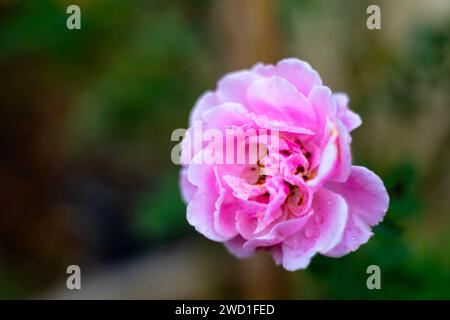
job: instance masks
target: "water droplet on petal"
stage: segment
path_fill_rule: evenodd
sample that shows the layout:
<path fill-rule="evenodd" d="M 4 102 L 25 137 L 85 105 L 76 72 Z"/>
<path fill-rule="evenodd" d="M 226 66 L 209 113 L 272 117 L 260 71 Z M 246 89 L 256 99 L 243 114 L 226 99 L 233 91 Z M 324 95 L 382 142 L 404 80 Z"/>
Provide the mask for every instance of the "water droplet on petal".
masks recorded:
<path fill-rule="evenodd" d="M 350 241 L 354 241 L 353 242 L 357 240 L 356 236 L 350 236 L 349 240 L 350 238 Z"/>

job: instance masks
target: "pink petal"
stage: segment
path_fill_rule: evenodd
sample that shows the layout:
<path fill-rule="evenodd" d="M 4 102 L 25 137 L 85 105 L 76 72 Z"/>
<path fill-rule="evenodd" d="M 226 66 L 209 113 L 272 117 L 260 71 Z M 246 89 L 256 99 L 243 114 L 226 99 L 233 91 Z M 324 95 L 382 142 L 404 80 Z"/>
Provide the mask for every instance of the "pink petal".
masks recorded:
<path fill-rule="evenodd" d="M 237 235 L 237 230 L 235 226 L 236 212 L 239 208 L 239 206 L 230 195 L 227 198 L 227 189 L 224 187 L 220 178 L 218 175 L 218 170 L 216 165 L 214 171 L 219 189 L 219 195 L 215 202 L 214 221 L 214 227 L 218 234 L 225 238 L 230 239 Z"/>
<path fill-rule="evenodd" d="M 201 121 L 202 119 L 202 115 L 205 111 L 214 106 L 219 104 L 220 103 L 218 98 L 217 98 L 216 94 L 210 91 L 207 91 L 200 96 L 196 102 L 191 112 L 189 122 L 191 127 L 193 125 L 194 121 Z"/>
<path fill-rule="evenodd" d="M 328 251 L 339 243 L 342 238 L 347 219 L 348 209 L 344 198 L 337 194 L 323 189 L 320 189 L 315 195 L 313 202 L 313 206 L 314 214 L 310 216 L 303 229 L 294 235 L 288 238 L 282 243 L 283 263 L 284 268 L 291 271 L 302 269 L 307 267 L 312 257 L 318 252 L 323 253 Z"/>
<path fill-rule="evenodd" d="M 188 204 L 187 209 L 187 220 L 195 229 L 206 237 L 212 240 L 217 241 L 223 241 L 227 239 L 216 232 L 214 221 L 215 204 L 218 196 L 217 192 L 211 190 L 208 192 L 203 189 L 199 189 L 191 200 Z"/>
<path fill-rule="evenodd" d="M 228 184 L 233 191 L 233 195 L 238 199 L 247 200 L 251 197 L 256 197 L 265 193 L 265 189 L 264 185 L 250 184 L 244 179 L 229 175 L 223 177 L 224 181 Z"/>
<path fill-rule="evenodd" d="M 265 78 L 253 82 L 249 87 L 247 93 L 247 98 L 250 110 L 256 114 L 260 115 L 262 114 L 274 120 L 280 120 L 292 125 L 303 127 L 311 129 L 311 125 L 314 125 L 315 119 L 315 114 L 308 100 L 304 95 L 300 92 L 290 83 L 281 77 L 274 76 L 269 78 Z"/>
<path fill-rule="evenodd" d="M 242 238 L 242 237 L 238 235 L 232 239 L 225 242 L 224 243 L 225 247 L 233 254 L 237 257 L 239 258 L 243 258 L 247 257 L 252 256 L 255 252 L 254 248 L 244 248 L 243 244 L 244 244 L 246 240 Z"/>
<path fill-rule="evenodd" d="M 261 128 L 271 130 L 277 130 L 281 132 L 287 132 L 301 134 L 309 135 L 313 135 L 314 131 L 301 126 L 288 124 L 285 120 L 278 120 L 270 118 L 265 115 L 257 115 L 253 113 L 249 113 L 249 118 L 257 124 Z"/>
<path fill-rule="evenodd" d="M 324 148 L 323 152 L 322 152 L 319 165 L 317 169 L 317 173 L 315 177 L 306 183 L 309 187 L 315 190 L 319 189 L 328 179 L 328 178 L 334 174 L 338 160 L 338 132 L 334 126 L 329 120 L 327 123 L 328 141 Z"/>
<path fill-rule="evenodd" d="M 228 102 L 210 108 L 203 113 L 202 118 L 205 124 L 204 129 L 212 128 L 219 129 L 226 129 L 226 127 L 237 126 L 241 126 L 248 122 L 248 118 L 244 115 L 248 113 L 245 108 L 241 104 Z"/>
<path fill-rule="evenodd" d="M 315 112 L 317 123 L 319 130 L 325 126 L 328 117 L 334 115 L 336 111 L 336 103 L 332 97 L 332 92 L 328 87 L 324 86 L 314 86 L 310 92 L 308 96 L 308 100 L 309 100 Z"/>
<path fill-rule="evenodd" d="M 254 73 L 246 70 L 228 73 L 218 82 L 217 91 L 217 95 L 222 102 L 236 102 L 241 104 L 245 106 L 247 105 L 247 97 L 246 97 L 248 88 L 250 84 L 261 77 Z"/>
<path fill-rule="evenodd" d="M 239 210 L 236 214 L 236 227 L 239 233 L 242 237 L 243 238 L 247 240 L 254 238 L 256 233 L 255 232 L 258 223 L 257 218 L 253 213 L 241 210 Z"/>
<path fill-rule="evenodd" d="M 350 146 L 351 138 L 345 127 L 338 121 L 335 123 L 338 134 L 338 163 L 332 178 L 330 180 L 338 182 L 343 182 L 347 181 L 351 171 L 351 164 L 352 160 Z"/>
<path fill-rule="evenodd" d="M 333 96 L 336 102 L 337 110 L 336 114 L 338 118 L 344 125 L 349 132 L 353 130 L 361 125 L 362 121 L 359 115 L 352 111 L 348 107 L 349 99 L 347 95 L 343 93 L 334 93 Z"/>
<path fill-rule="evenodd" d="M 342 241 L 334 248 L 325 254 L 335 257 L 339 257 L 354 251 L 361 245 L 367 242 L 372 234 L 370 227 L 375 225 L 382 221 L 388 207 L 389 201 L 389 197 L 381 179 L 373 172 L 363 167 L 353 165 L 350 176 L 346 183 L 341 183 L 331 182 L 327 183 L 326 188 L 343 196 L 348 204 L 349 210 L 349 218 Z"/>
<path fill-rule="evenodd" d="M 322 85 L 322 81 L 319 75 L 308 63 L 295 58 L 290 58 L 281 60 L 277 63 L 275 72 L 277 75 L 286 79 L 291 83 L 301 92 L 306 96 L 307 96 L 313 87 L 318 85 Z"/>
<path fill-rule="evenodd" d="M 281 207 L 284 203 L 289 192 L 289 189 L 285 183 L 282 177 L 277 176 L 270 178 L 266 184 L 266 188 L 270 195 L 270 200 L 264 213 L 264 214 L 259 216 L 257 229 L 254 231 L 257 233 L 263 230 L 282 215 Z"/>
<path fill-rule="evenodd" d="M 302 184 L 302 179 L 298 179 L 300 180 L 296 183 L 297 187 L 289 197 L 287 198 L 286 203 L 287 207 L 292 215 L 297 216 L 303 216 L 310 210 L 313 198 L 311 190 L 303 182 Z"/>
<path fill-rule="evenodd" d="M 187 203 L 192 199 L 194 195 L 198 188 L 190 183 L 188 179 L 187 178 L 187 168 L 182 168 L 180 172 L 180 186 L 182 194 L 183 200 Z"/>
<path fill-rule="evenodd" d="M 288 58 L 280 61 L 275 66 L 270 64 L 265 64 L 259 63 L 254 65 L 251 70 L 252 71 L 264 77 L 270 77 L 275 75 L 283 78 L 287 80 L 297 88 L 302 93 L 307 96 L 312 88 L 317 85 L 322 85 L 322 81 L 319 75 L 307 62 L 294 58 Z"/>
<path fill-rule="evenodd" d="M 254 238 L 247 241 L 243 244 L 245 248 L 249 248 L 266 247 L 275 245 L 280 243 L 287 238 L 298 232 L 305 224 L 310 216 L 306 215 L 298 218 L 294 218 L 282 221 L 276 224 L 271 228 L 269 232 Z"/>
<path fill-rule="evenodd" d="M 216 204 L 217 201 L 223 201 L 219 196 L 219 192 L 217 186 L 217 182 L 213 166 L 211 165 L 191 164 L 187 170 L 187 180 L 193 185 L 199 187 L 189 202 L 187 208 L 187 220 L 196 230 L 204 235 L 208 238 L 215 241 L 223 241 L 228 239 L 220 235 L 215 228 L 214 219 L 216 207 L 221 205 Z M 194 158 L 194 162 L 198 157 L 202 157 L 203 152 L 199 152 Z"/>
<path fill-rule="evenodd" d="M 251 69 L 252 72 L 254 72 L 259 75 L 266 77 L 270 77 L 274 75 L 275 75 L 275 66 L 271 64 L 256 63 Z"/>

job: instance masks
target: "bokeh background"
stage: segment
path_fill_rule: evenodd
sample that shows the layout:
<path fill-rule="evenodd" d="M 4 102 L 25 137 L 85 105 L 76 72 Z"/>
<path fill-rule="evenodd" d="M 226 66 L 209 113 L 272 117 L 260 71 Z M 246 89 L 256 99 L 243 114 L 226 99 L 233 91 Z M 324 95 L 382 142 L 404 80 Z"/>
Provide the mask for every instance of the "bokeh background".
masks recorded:
<path fill-rule="evenodd" d="M 140 299 L 177 298 L 396 299 L 450 299 L 450 94 L 450 0 L 327 1 L 299 0 L 174 0 L 170 1 L 118 0 L 53 1 L 49 0 L 0 0 L 0 298 L 136 298 Z M 391 198 L 390 209 L 383 223 L 375 228 L 375 236 L 358 251 L 340 259 L 315 257 L 308 270 L 292 273 L 275 266 L 270 257 L 262 253 L 250 259 L 238 260 L 228 254 L 222 245 L 203 238 L 188 225 L 178 187 L 178 167 L 171 163 L 170 152 L 176 142 L 169 141 L 172 130 L 186 127 L 190 109 L 202 91 L 214 88 L 218 78 L 226 72 L 249 67 L 259 61 L 270 63 L 291 55 L 308 61 L 334 91 L 344 91 L 350 95 L 352 108 L 363 117 L 363 125 L 353 133 L 354 162 L 371 168 L 384 179 Z M 82 291 L 66 290 L 66 267 L 72 264 L 80 265 L 82 272 Z M 82 30 L 70 31 L 66 28 L 66 9 L 69 4 L 80 5 Z M 381 6 L 382 30 L 368 30 L 366 9 L 371 3 Z M 373 264 L 379 265 L 382 273 L 382 290 L 368 290 L 366 268 Z"/>

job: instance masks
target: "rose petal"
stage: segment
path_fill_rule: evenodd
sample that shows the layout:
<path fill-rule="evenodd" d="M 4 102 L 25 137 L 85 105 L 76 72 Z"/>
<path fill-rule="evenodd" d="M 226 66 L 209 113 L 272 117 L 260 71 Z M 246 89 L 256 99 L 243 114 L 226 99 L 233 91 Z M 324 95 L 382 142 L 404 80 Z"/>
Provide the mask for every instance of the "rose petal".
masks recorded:
<path fill-rule="evenodd" d="M 203 93 L 198 99 L 195 104 L 190 115 L 189 123 L 191 127 L 193 125 L 194 121 L 201 121 L 202 119 L 202 115 L 205 111 L 214 106 L 219 104 L 220 103 L 218 98 L 217 98 L 216 94 L 210 91 L 206 91 L 208 92 Z"/>
<path fill-rule="evenodd" d="M 187 168 L 182 168 L 180 172 L 180 187 L 182 195 L 183 200 L 187 203 L 192 199 L 194 195 L 198 188 L 190 183 L 187 177 Z"/>
<path fill-rule="evenodd" d="M 239 258 L 243 258 L 251 256 L 256 252 L 253 248 L 244 248 L 243 245 L 245 241 L 241 236 L 237 236 L 232 239 L 225 242 L 224 243 L 225 247 L 234 255 Z"/>
<path fill-rule="evenodd" d="M 290 83 L 283 78 L 276 76 L 268 78 L 264 78 L 253 82 L 249 87 L 247 93 L 247 98 L 250 110 L 258 115 L 264 115 L 270 119 L 283 121 L 289 124 L 310 129 L 314 129 L 315 115 L 315 114 L 307 98 Z"/>
<path fill-rule="evenodd" d="M 335 114 L 336 110 L 336 103 L 332 97 L 332 92 L 328 87 L 324 86 L 314 86 L 310 92 L 308 96 L 308 100 L 309 100 L 314 110 L 316 117 L 318 128 L 318 132 L 320 132 L 320 128 L 324 128 L 329 117 Z"/>
<path fill-rule="evenodd" d="M 327 121 L 328 141 L 325 146 L 321 154 L 319 166 L 318 165 L 316 176 L 312 179 L 307 181 L 306 183 L 312 190 L 316 190 L 320 188 L 328 179 L 328 178 L 334 174 L 337 165 L 338 159 L 338 131 L 330 121 Z"/>
<path fill-rule="evenodd" d="M 196 230 L 204 235 L 208 238 L 215 241 L 223 241 L 228 239 L 217 233 L 214 223 L 214 214 L 217 206 L 216 202 L 219 200 L 219 192 L 217 186 L 217 182 L 213 166 L 211 165 L 191 164 L 187 170 L 187 180 L 193 185 L 199 187 L 189 202 L 187 208 L 187 220 Z M 197 158 L 202 157 L 203 151 L 197 154 L 192 161 L 198 161 Z"/>
<path fill-rule="evenodd" d="M 335 123 L 338 134 L 338 162 L 334 174 L 331 178 L 332 181 L 343 182 L 347 181 L 351 171 L 351 156 L 350 143 L 351 139 L 349 134 L 344 126 L 343 126 L 339 121 Z"/>
<path fill-rule="evenodd" d="M 254 238 L 247 241 L 243 244 L 245 248 L 252 248 L 272 246 L 280 243 L 287 238 L 291 236 L 300 230 L 304 226 L 310 216 L 306 215 L 301 217 L 282 221 L 275 225 L 269 232 Z"/>
<path fill-rule="evenodd" d="M 321 189 L 316 194 L 313 203 L 314 214 L 308 220 L 303 229 L 294 235 L 288 238 L 282 243 L 283 263 L 284 268 L 291 271 L 302 269 L 307 267 L 312 257 L 317 253 L 327 252 L 341 241 L 347 219 L 347 215 L 348 209 L 344 198 L 337 194 L 327 190 Z"/>
<path fill-rule="evenodd" d="M 242 126 L 248 122 L 247 118 L 245 115 L 247 112 L 245 108 L 240 104 L 227 102 L 229 103 L 223 103 L 216 106 L 210 108 L 203 113 L 202 118 L 204 125 L 205 130 L 209 128 L 220 129 L 225 129 L 232 126 Z"/>
<path fill-rule="evenodd" d="M 247 97 L 246 97 L 248 88 L 254 81 L 260 78 L 257 74 L 246 70 L 227 73 L 218 83 L 217 90 L 217 95 L 222 102 L 236 102 L 241 104 L 245 106 L 247 105 Z"/>
<path fill-rule="evenodd" d="M 342 241 L 334 248 L 326 253 L 328 256 L 339 257 L 354 251 L 361 245 L 367 242 L 372 234 L 369 228 L 381 222 L 387 210 L 389 202 L 389 197 L 381 179 L 373 172 L 363 167 L 353 165 L 349 179 L 344 183 L 328 182 L 326 188 L 343 196 L 348 204 L 349 210 L 349 218 Z"/>
<path fill-rule="evenodd" d="M 236 212 L 239 208 L 239 205 L 234 201 L 229 194 L 227 198 L 227 190 L 224 186 L 218 174 L 217 166 L 214 167 L 214 172 L 217 182 L 219 189 L 219 195 L 215 203 L 214 219 L 214 223 L 215 229 L 221 236 L 225 238 L 230 239 L 236 236 L 238 232 L 235 226 L 236 216 Z"/>
<path fill-rule="evenodd" d="M 333 96 L 336 102 L 337 107 L 336 114 L 338 118 L 343 124 L 349 132 L 355 129 L 361 125 L 362 121 L 359 115 L 352 111 L 348 107 L 349 99 L 347 95 L 343 93 L 334 93 Z"/>
<path fill-rule="evenodd" d="M 307 96 L 313 87 L 318 85 L 322 85 L 322 81 L 319 75 L 307 62 L 294 58 L 290 58 L 281 60 L 277 64 L 275 73 L 279 76 L 284 78 L 294 85 L 296 88 L 306 96 Z"/>
<path fill-rule="evenodd" d="M 253 113 L 249 113 L 249 118 L 257 124 L 261 128 L 271 130 L 277 130 L 281 132 L 286 132 L 302 134 L 307 135 L 313 135 L 315 132 L 307 128 L 301 126 L 293 125 L 289 124 L 283 120 L 278 120 L 270 118 L 265 115 L 257 115 Z"/>

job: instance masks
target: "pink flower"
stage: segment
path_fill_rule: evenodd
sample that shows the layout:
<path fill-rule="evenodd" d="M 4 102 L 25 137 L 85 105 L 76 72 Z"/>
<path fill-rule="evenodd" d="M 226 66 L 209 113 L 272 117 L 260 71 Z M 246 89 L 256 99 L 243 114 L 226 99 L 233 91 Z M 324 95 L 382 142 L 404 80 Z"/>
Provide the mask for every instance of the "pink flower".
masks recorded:
<path fill-rule="evenodd" d="M 200 160 L 212 150 L 213 142 L 203 139 L 196 151 L 192 146 L 192 139 L 183 139 L 182 154 L 190 154 L 191 162 L 185 160 L 181 173 L 181 190 L 187 205 L 187 220 L 199 232 L 211 240 L 222 242 L 235 256 L 244 257 L 253 255 L 257 249 L 265 249 L 271 253 L 276 263 L 288 270 L 305 269 L 314 255 L 318 253 L 332 257 L 339 257 L 355 250 L 372 236 L 371 228 L 382 220 L 388 208 L 389 197 L 381 179 L 374 173 L 363 167 L 352 165 L 350 147 L 351 139 L 350 132 L 361 124 L 361 118 L 348 108 L 348 97 L 341 93 L 334 93 L 322 83 L 320 76 L 308 63 L 293 58 L 283 60 L 274 65 L 257 64 L 252 69 L 235 72 L 226 75 L 219 81 L 215 92 L 207 92 L 200 97 L 191 113 L 189 133 L 193 133 L 195 123 L 201 123 L 203 132 L 212 128 L 223 135 L 224 147 L 226 136 L 234 135 L 242 138 L 243 129 L 256 129 L 256 136 L 277 134 L 279 141 L 255 142 L 264 148 L 258 154 L 256 163 L 205 163 Z M 247 146 L 255 141 L 246 136 L 240 141 Z M 238 148 L 233 144 L 232 148 L 235 152 Z"/>

